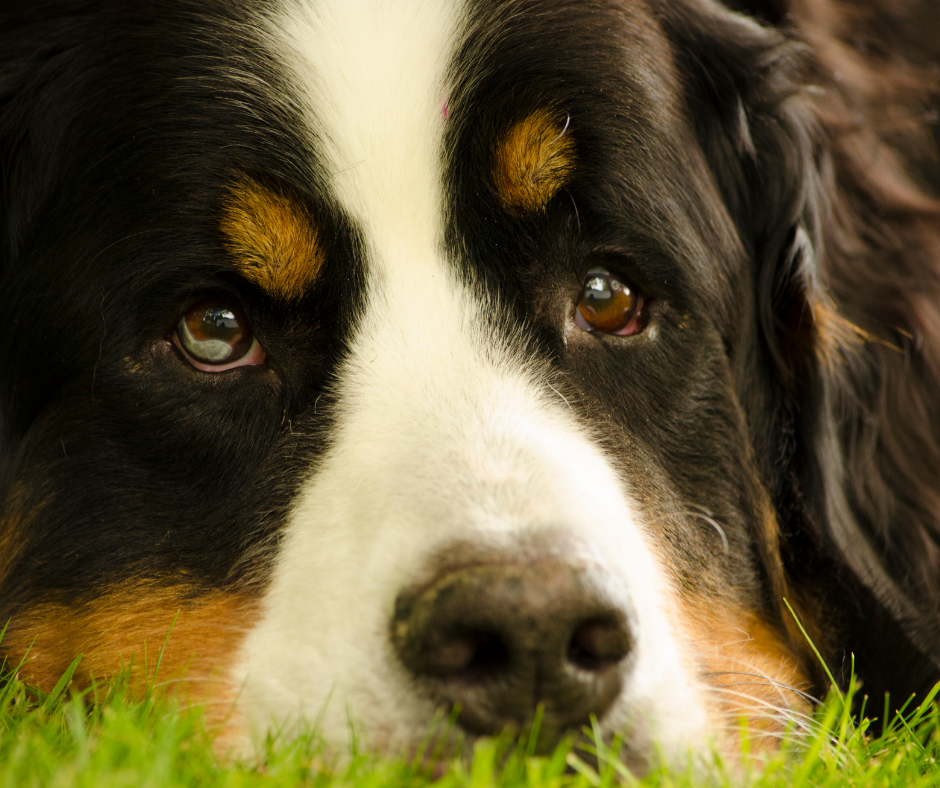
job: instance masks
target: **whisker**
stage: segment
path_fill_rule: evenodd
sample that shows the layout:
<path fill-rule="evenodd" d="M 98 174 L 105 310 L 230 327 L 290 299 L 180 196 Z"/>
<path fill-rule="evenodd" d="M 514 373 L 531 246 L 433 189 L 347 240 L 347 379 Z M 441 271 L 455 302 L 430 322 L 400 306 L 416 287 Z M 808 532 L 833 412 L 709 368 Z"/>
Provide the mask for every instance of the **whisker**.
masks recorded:
<path fill-rule="evenodd" d="M 730 732 L 740 729 L 741 714 L 749 711 L 765 720 L 776 718 L 780 722 L 791 722 L 794 727 L 785 731 L 766 731 L 752 724 L 747 725 L 748 735 L 769 737 L 782 740 L 791 740 L 797 742 L 817 737 L 825 737 L 830 748 L 844 761 L 854 762 L 855 758 L 845 743 L 839 741 L 837 733 L 823 725 L 816 718 L 789 707 L 780 707 L 762 698 L 738 690 L 712 686 L 710 690 L 747 701 L 738 710 L 725 712 L 719 716 L 729 721 L 723 728 Z M 768 711 L 773 713 L 771 717 L 766 716 Z"/>
<path fill-rule="evenodd" d="M 770 684 L 780 689 L 794 693 L 807 702 L 815 706 L 820 704 L 820 700 L 816 698 L 798 687 L 793 686 L 762 673 L 756 672 L 728 671 L 717 671 L 700 674 L 704 677 L 733 676 L 742 676 L 759 679 Z"/>
<path fill-rule="evenodd" d="M 713 687 L 712 690 L 729 696 L 746 699 L 754 709 L 765 709 L 794 720 L 802 720 L 807 726 L 818 725 L 812 716 L 796 710 L 790 707 L 776 705 L 765 699 L 731 688 L 741 686 L 752 686 L 747 684 L 741 684 L 724 687 Z"/>
<path fill-rule="evenodd" d="M 699 510 L 691 509 L 687 509 L 685 513 L 704 521 L 713 527 L 718 534 L 721 540 L 724 554 L 728 554 L 730 549 L 729 542 L 725 531 L 721 525 L 713 518 L 709 510 L 697 505 L 693 504 Z"/>

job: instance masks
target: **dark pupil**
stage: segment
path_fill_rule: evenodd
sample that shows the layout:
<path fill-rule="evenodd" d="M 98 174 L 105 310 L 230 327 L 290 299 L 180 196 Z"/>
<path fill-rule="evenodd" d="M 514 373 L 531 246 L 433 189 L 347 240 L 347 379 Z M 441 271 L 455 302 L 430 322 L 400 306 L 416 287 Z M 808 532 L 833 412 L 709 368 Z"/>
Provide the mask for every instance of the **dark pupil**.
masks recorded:
<path fill-rule="evenodd" d="M 202 327 L 204 332 L 208 337 L 228 341 L 240 332 L 240 326 L 234 313 L 226 307 L 219 306 L 206 308 L 202 318 Z"/>

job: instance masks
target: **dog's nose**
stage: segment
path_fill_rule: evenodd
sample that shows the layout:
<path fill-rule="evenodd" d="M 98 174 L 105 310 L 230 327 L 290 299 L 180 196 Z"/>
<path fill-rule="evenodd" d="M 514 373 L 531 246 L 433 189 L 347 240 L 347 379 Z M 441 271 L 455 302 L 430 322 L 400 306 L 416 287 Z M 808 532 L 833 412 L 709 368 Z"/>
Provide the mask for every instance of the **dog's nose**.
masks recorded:
<path fill-rule="evenodd" d="M 472 733 L 490 734 L 531 721 L 538 706 L 543 707 L 541 740 L 554 739 L 565 729 L 580 728 L 594 715 L 601 717 L 619 695 L 633 641 L 626 613 L 610 601 L 590 582 L 590 573 L 553 557 L 524 563 L 490 563 L 465 567 L 443 573 L 429 585 L 399 594 L 392 626 L 392 641 L 405 667 L 425 681 L 435 699 L 459 710 L 458 723 Z"/>

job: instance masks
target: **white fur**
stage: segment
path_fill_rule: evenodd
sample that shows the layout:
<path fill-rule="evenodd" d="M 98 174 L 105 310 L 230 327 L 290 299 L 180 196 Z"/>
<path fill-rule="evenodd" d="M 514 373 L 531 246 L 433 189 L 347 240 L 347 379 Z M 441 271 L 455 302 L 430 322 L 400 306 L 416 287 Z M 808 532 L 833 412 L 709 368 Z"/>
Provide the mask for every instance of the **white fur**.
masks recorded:
<path fill-rule="evenodd" d="M 459 539 L 510 550 L 537 533 L 559 533 L 578 546 L 571 558 L 596 568 L 597 582 L 635 616 L 636 663 L 621 697 L 601 723 L 607 731 L 629 725 L 639 740 L 656 741 L 675 754 L 702 744 L 706 725 L 705 703 L 665 611 L 674 596 L 648 543 L 642 522 L 610 463 L 549 387 L 547 372 L 495 337 L 482 316 L 495 307 L 460 285 L 442 247 L 442 102 L 445 72 L 460 37 L 461 7 L 416 0 L 291 0 L 270 23 L 269 37 L 307 110 L 311 143 L 327 158 L 330 190 L 363 230 L 368 247 L 368 292 L 347 294 L 367 306 L 349 358 L 339 373 L 337 425 L 333 444 L 306 481 L 288 523 L 260 622 L 249 634 L 233 677 L 243 688 L 240 701 L 258 733 L 303 718 L 321 720 L 321 731 L 332 743 L 345 743 L 351 718 L 373 740 L 414 744 L 427 734 L 435 709 L 417 690 L 392 650 L 388 632 L 396 595 L 425 569 L 428 556 Z"/>

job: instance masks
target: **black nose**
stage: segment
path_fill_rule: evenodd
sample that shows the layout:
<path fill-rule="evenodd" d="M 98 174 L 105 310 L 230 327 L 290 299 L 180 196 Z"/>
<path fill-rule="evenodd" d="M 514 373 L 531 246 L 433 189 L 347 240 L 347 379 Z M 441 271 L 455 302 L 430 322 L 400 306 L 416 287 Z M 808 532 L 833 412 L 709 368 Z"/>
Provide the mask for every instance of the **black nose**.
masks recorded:
<path fill-rule="evenodd" d="M 540 704 L 543 708 L 541 742 L 553 739 L 565 729 L 578 728 L 606 712 L 620 692 L 632 640 L 625 612 L 610 602 L 590 583 L 590 573 L 553 557 L 524 563 L 488 563 L 445 572 L 429 585 L 398 595 L 391 639 L 405 667 L 424 680 L 437 700 L 460 709 L 458 723 L 470 732 L 488 734 L 529 722 Z"/>

